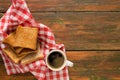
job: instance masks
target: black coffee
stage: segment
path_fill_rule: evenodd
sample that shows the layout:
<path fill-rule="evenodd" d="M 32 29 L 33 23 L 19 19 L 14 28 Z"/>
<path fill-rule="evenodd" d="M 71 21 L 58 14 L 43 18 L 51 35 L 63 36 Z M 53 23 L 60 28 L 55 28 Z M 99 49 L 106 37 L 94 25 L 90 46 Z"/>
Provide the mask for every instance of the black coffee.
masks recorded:
<path fill-rule="evenodd" d="M 54 68 L 58 68 L 62 66 L 64 62 L 64 56 L 60 53 L 56 51 L 56 52 L 51 53 L 48 57 L 48 60 L 47 61 L 49 65 L 50 66 Z"/>

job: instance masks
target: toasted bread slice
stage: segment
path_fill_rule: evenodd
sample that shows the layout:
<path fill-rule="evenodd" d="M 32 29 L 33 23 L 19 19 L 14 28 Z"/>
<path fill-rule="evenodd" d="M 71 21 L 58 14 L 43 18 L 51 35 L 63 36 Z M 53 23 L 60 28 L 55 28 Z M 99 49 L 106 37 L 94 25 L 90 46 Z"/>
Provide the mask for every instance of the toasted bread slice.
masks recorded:
<path fill-rule="evenodd" d="M 15 46 L 15 32 L 11 33 L 1 42 L 8 44 L 12 46 Z"/>
<path fill-rule="evenodd" d="M 30 54 L 23 58 L 20 63 L 23 65 L 28 64 L 32 62 L 36 61 L 40 59 L 43 59 L 44 57 L 39 44 L 38 43 L 37 52 L 36 54 Z"/>
<path fill-rule="evenodd" d="M 26 56 L 24 56 L 18 57 L 15 52 L 11 47 L 7 45 L 7 47 L 3 49 L 3 51 L 6 55 L 7 54 L 8 57 L 15 63 L 19 63 L 20 60 Z"/>
<path fill-rule="evenodd" d="M 19 26 L 18 26 L 18 28 L 17 28 L 15 37 L 16 41 L 16 45 L 13 47 L 20 47 L 27 48 L 31 49 L 36 50 L 37 39 L 38 33 L 38 28 L 25 27 Z"/>

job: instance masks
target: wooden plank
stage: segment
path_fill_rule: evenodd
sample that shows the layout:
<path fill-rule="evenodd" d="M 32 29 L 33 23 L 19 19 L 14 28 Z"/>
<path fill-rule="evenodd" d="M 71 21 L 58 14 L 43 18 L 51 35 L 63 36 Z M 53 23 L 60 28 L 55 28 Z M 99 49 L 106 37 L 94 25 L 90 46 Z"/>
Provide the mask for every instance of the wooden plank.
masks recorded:
<path fill-rule="evenodd" d="M 103 76 L 95 76 L 85 77 L 81 77 L 77 76 L 79 77 L 74 76 L 70 76 L 73 77 L 69 79 L 72 80 L 120 80 L 120 77 L 119 79 L 120 76 L 117 76 L 113 77 L 107 78 Z M 0 76 L 0 80 L 4 79 L 5 80 L 38 80 L 35 78 L 31 75 L 32 76 Z"/>
<path fill-rule="evenodd" d="M 35 12 L 38 11 L 120 11 L 120 1 L 118 0 L 26 0 L 27 4 L 28 2 L 28 8 L 29 6 L 30 10 Z M 0 12 L 5 12 L 7 10 L 11 3 L 10 4 L 10 0 L 0 0 Z"/>
<path fill-rule="evenodd" d="M 35 18 L 37 22 L 40 22 L 46 25 L 51 28 L 51 29 L 55 35 L 55 36 L 57 43 L 64 43 L 66 47 L 67 50 L 120 50 L 120 34 L 119 36 L 120 28 L 120 12 L 57 12 L 59 13 L 50 12 L 44 13 L 44 12 L 42 13 L 32 13 Z"/>
<path fill-rule="evenodd" d="M 37 80 L 34 76 L 30 75 L 32 76 L 24 76 L 26 75 L 22 76 L 18 76 L 14 75 L 15 76 L 0 76 L 0 80 L 4 80 L 2 79 L 7 80 Z"/>
<path fill-rule="evenodd" d="M 70 61 L 74 62 L 74 67 L 70 68 L 69 66 L 69 72 L 71 80 L 80 80 L 78 79 L 85 80 L 98 80 L 98 77 L 101 80 L 119 80 L 120 78 L 120 63 L 119 65 L 120 59 L 120 51 L 68 51 L 67 54 L 68 60 L 72 60 Z M 5 70 L 4 66 L 2 62 L 0 62 L 0 77 L 7 78 L 11 78 L 12 80 L 14 79 L 19 80 L 19 77 L 24 80 L 25 78 L 25 76 L 29 78 L 34 79 L 31 75 L 30 73 L 20 74 L 9 76 L 7 76 Z"/>
<path fill-rule="evenodd" d="M 74 67 L 70 68 L 69 67 L 70 73 L 70 75 L 75 76 L 82 76 L 80 77 L 87 76 L 98 76 L 100 77 L 105 76 L 107 78 L 109 76 L 114 75 L 112 76 L 116 76 L 120 75 L 120 69 L 119 71 L 120 63 L 119 65 L 120 57 L 119 51 L 112 51 L 114 52 L 106 51 L 80 51 L 78 52 L 71 52 L 67 53 L 68 59 L 74 62 Z"/>
<path fill-rule="evenodd" d="M 120 39 L 119 41 L 120 35 L 119 36 L 120 26 L 120 12 L 112 12 L 114 13 L 108 12 L 80 12 L 76 13 L 72 12 L 61 12 L 56 13 L 33 13 L 34 18 L 35 16 L 36 21 L 43 23 L 50 27 L 55 34 L 56 39 L 57 43 L 64 43 L 66 46 L 67 50 L 111 50 L 116 50 L 120 49 L 119 42 L 120 44 Z"/>

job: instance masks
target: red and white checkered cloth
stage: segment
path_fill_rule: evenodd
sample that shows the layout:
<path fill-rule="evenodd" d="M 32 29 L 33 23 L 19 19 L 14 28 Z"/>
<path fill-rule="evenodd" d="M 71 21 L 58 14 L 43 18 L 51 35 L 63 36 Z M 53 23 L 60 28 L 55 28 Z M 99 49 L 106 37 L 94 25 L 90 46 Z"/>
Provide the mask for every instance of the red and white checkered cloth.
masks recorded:
<path fill-rule="evenodd" d="M 24 0 L 10 0 L 12 1 L 12 5 L 10 7 L 4 15 L 0 20 L 0 53 L 3 59 L 6 69 L 8 75 L 20 73 L 30 72 L 39 80 L 69 80 L 68 69 L 66 66 L 63 70 L 55 72 L 56 71 L 51 71 L 46 65 L 44 60 L 39 60 L 32 63 L 28 64 L 24 66 L 19 64 L 16 64 L 11 61 L 7 55 L 2 52 L 2 48 L 4 48 L 4 43 L 3 45 L 1 41 L 9 34 L 14 31 L 15 31 L 15 30 L 18 25 L 27 26 L 34 26 L 39 28 L 38 38 L 41 44 L 41 48 L 43 52 L 44 56 L 46 56 L 46 55 L 50 50 L 55 49 L 59 49 L 65 51 L 64 45 L 62 44 L 59 45 L 55 43 L 55 39 L 53 34 L 50 29 L 46 26 L 40 23 L 39 24 L 37 23 L 36 22 L 32 16 Z"/>

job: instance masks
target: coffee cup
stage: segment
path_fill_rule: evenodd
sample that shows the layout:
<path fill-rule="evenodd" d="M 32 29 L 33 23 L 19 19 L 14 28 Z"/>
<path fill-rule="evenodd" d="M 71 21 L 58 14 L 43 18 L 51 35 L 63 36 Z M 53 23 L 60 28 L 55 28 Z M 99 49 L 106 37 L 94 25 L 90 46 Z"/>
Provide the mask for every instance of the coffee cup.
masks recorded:
<path fill-rule="evenodd" d="M 45 62 L 46 60 L 46 64 L 48 68 L 54 71 L 59 71 L 63 69 L 66 65 L 66 60 L 67 62 L 66 56 L 64 52 L 60 50 L 52 50 L 47 54 L 46 58 Z"/>

